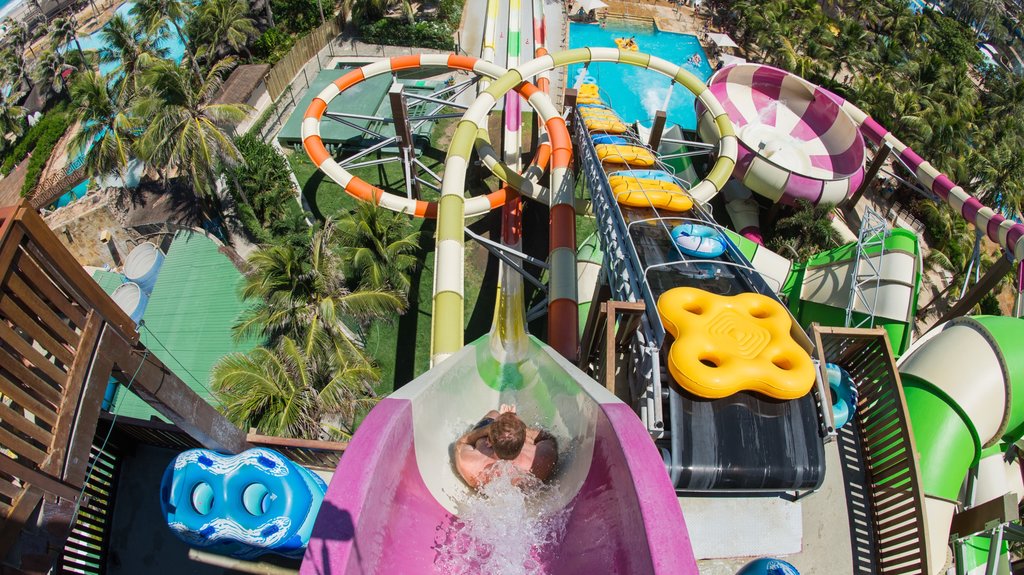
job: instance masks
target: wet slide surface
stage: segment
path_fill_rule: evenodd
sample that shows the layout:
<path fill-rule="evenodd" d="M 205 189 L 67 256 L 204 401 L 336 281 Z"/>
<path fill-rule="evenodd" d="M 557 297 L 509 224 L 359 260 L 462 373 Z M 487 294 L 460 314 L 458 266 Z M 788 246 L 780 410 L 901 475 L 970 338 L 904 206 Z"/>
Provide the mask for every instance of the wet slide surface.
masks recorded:
<path fill-rule="evenodd" d="M 552 495 L 565 514 L 564 536 L 557 544 L 540 549 L 536 569 L 509 568 L 508 573 L 619 573 L 698 574 L 682 514 L 656 449 L 632 410 L 551 350 L 531 337 L 529 358 L 510 371 L 499 368 L 489 355 L 487 337 L 471 344 L 379 404 L 365 420 L 341 462 L 326 495 L 302 567 L 302 574 L 383 573 L 446 573 L 438 566 L 451 563 L 445 543 L 456 534 L 455 512 L 469 491 L 453 471 L 449 446 L 473 424 L 469 419 L 451 419 L 480 414 L 501 402 L 515 402 L 524 421 L 544 427 L 558 437 L 561 458 Z M 442 406 L 459 405 L 457 416 Z"/>

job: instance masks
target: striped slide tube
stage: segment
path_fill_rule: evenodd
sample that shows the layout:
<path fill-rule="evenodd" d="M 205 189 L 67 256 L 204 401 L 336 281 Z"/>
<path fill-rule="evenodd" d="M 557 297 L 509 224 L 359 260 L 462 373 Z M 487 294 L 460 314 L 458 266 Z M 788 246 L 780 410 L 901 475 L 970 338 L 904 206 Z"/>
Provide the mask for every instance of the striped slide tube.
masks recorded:
<path fill-rule="evenodd" d="M 736 126 L 739 144 L 734 176 L 749 189 L 776 202 L 793 205 L 800 199 L 812 204 L 841 202 L 858 188 L 864 179 L 864 142 L 856 124 L 830 98 L 817 98 L 813 87 L 800 77 L 773 67 L 755 64 L 740 64 L 721 69 L 708 82 L 709 90 L 717 97 Z M 714 119 L 702 106 L 698 106 L 701 136 L 708 131 Z"/>
<path fill-rule="evenodd" d="M 326 149 L 320 136 L 320 122 L 330 102 L 351 87 L 374 76 L 393 73 L 399 70 L 423 67 L 443 67 L 453 70 L 464 70 L 486 77 L 495 78 L 504 73 L 504 69 L 494 64 L 466 56 L 438 54 L 424 54 L 396 57 L 376 62 L 351 71 L 327 86 L 312 100 L 305 113 L 302 125 L 303 147 L 313 163 L 352 196 L 360 200 L 374 203 L 391 210 L 419 217 L 437 218 L 438 203 L 412 199 L 388 193 L 353 175 L 338 164 Z M 483 214 L 505 203 L 505 189 L 500 189 L 485 196 L 477 196 L 466 200 L 465 209 L 467 217 Z"/>
<path fill-rule="evenodd" d="M 860 128 L 863 135 L 877 145 L 889 144 L 893 151 L 913 174 L 920 184 L 934 193 L 962 215 L 964 219 L 986 233 L 989 239 L 995 242 L 1011 254 L 1014 260 L 1024 260 L 1024 224 L 1015 222 L 1006 218 L 992 209 L 981 204 L 979 200 L 969 194 L 946 175 L 940 172 L 873 119 L 856 106 L 830 91 L 814 86 L 815 91 L 837 102 Z"/>
<path fill-rule="evenodd" d="M 700 79 L 676 64 L 645 54 L 609 48 L 580 48 L 541 56 L 508 71 L 482 92 L 467 111 L 455 134 L 462 131 L 468 141 L 470 134 L 486 127 L 487 115 L 505 93 L 517 87 L 540 115 L 550 135 L 553 149 L 550 192 L 553 218 L 557 211 L 573 210 L 573 180 L 568 168 L 572 157 L 571 147 L 564 121 L 555 111 L 549 99 L 532 86 L 526 88 L 522 85 L 525 78 L 531 78 L 542 72 L 579 63 L 610 62 L 638 66 L 658 72 L 689 89 L 711 114 L 714 119 L 710 141 L 718 142 L 718 156 L 708 175 L 689 191 L 696 201 L 706 202 L 715 196 L 730 178 L 735 164 L 738 145 L 733 125 L 721 104 Z M 567 229 L 551 230 L 559 236 L 552 239 L 551 270 L 564 270 L 564 275 L 552 273 L 549 285 L 549 312 L 566 317 L 578 317 L 575 266 L 567 266 L 560 260 L 575 261 L 574 226 Z M 446 296 L 435 282 L 432 356 L 435 363 L 454 353 L 462 344 L 462 329 L 455 335 L 440 332 L 439 327 L 449 317 L 463 318 L 461 287 L 457 298 Z M 442 190 L 461 196 L 465 181 L 464 169 L 446 170 Z M 449 159 L 467 158 L 469 142 L 462 148 L 453 141 L 449 151 Z M 453 256 L 438 249 L 435 270 L 442 265 L 462 265 L 461 252 L 459 262 L 449 262 Z M 566 341 L 577 341 L 576 321 L 557 328 L 573 333 L 564 335 Z M 554 348 L 567 357 L 573 357 L 578 351 L 567 348 Z M 439 214 L 438 243 L 442 240 L 444 214 Z M 564 334 L 549 332 L 549 340 L 561 338 Z M 561 308 L 570 308 L 562 315 Z M 458 241 L 462 241 L 461 226 Z"/>

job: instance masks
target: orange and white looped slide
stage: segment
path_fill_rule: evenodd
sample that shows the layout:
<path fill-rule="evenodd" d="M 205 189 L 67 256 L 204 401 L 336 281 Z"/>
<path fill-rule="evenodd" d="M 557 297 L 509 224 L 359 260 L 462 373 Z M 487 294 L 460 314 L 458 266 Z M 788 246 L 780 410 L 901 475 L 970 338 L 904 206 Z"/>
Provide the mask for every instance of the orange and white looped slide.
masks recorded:
<path fill-rule="evenodd" d="M 744 390 L 758 392 L 773 398 L 787 400 L 801 397 L 809 392 L 815 381 L 814 366 L 808 354 L 791 336 L 792 318 L 780 303 L 761 294 L 747 293 L 731 296 L 720 296 L 697 288 L 682 287 L 669 290 L 660 296 L 657 307 L 665 329 L 675 337 L 668 355 L 668 365 L 673 378 L 681 387 L 698 396 L 711 399 L 722 398 Z"/>

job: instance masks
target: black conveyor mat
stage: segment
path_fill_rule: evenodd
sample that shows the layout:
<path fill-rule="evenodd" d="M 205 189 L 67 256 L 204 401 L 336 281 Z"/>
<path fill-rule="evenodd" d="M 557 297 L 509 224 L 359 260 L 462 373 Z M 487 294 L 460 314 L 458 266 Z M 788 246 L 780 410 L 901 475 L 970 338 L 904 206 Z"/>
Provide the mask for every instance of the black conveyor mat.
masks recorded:
<path fill-rule="evenodd" d="M 670 401 L 676 404 L 670 425 L 676 448 L 677 465 L 668 468 L 678 490 L 794 491 L 818 488 L 824 479 L 825 458 L 815 402 L 811 393 L 797 400 L 778 401 L 748 391 L 717 400 L 700 399 L 674 385 L 670 389 Z"/>

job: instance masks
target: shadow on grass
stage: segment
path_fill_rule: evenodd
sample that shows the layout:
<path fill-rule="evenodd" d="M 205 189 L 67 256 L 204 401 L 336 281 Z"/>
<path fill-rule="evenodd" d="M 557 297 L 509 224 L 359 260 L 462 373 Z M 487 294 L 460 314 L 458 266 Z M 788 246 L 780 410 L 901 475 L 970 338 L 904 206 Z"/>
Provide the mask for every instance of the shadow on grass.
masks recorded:
<path fill-rule="evenodd" d="M 412 275 L 411 282 L 412 288 L 409 294 L 409 311 L 399 318 L 395 343 L 396 350 L 407 350 L 411 352 L 416 349 L 418 344 L 417 340 L 419 321 L 430 321 L 430 315 L 419 313 L 421 306 L 429 303 L 421 301 L 421 292 L 417 288 L 423 280 L 425 265 L 418 265 Z M 396 352 L 394 358 L 394 389 L 397 390 L 410 381 L 416 376 L 415 354 Z M 417 257 L 422 263 L 433 251 L 436 220 L 423 220 L 420 232 Z"/>

